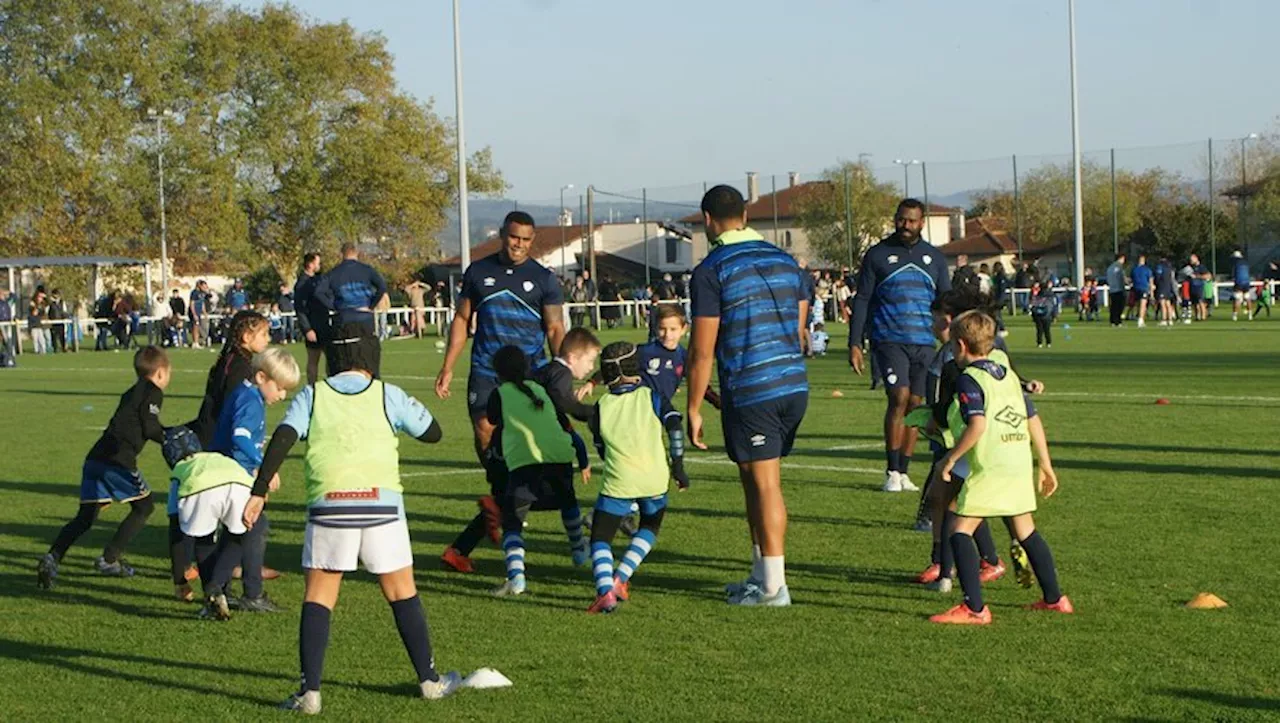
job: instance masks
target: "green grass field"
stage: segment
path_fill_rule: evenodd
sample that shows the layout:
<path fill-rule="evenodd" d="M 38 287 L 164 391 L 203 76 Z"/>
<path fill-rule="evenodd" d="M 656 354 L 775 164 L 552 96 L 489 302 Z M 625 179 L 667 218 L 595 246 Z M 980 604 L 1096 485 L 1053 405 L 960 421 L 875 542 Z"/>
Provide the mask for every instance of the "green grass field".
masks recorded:
<path fill-rule="evenodd" d="M 1280 718 L 1280 673 L 1276 550 L 1280 549 L 1276 422 L 1280 417 L 1280 321 L 1119 330 L 1071 321 L 1051 350 L 1035 350 L 1030 325 L 1013 321 L 1010 348 L 1024 374 L 1045 380 L 1049 391 L 1039 401 L 1063 487 L 1036 515 L 1079 614 L 1072 617 L 1024 612 L 1037 595 L 1007 578 L 987 586 L 996 624 L 984 629 L 955 629 L 925 622 L 960 598 L 924 591 L 909 581 L 928 562 L 929 538 L 910 529 L 917 496 L 881 494 L 883 459 L 878 442 L 884 396 L 850 373 L 842 351 L 810 363 L 812 396 L 795 454 L 783 465 L 790 519 L 787 572 L 795 606 L 784 610 L 738 609 L 724 605 L 721 587 L 747 572 L 749 549 L 736 472 L 724 458 L 713 413 L 710 451 L 689 453 L 692 489 L 674 497 L 659 543 L 633 581 L 633 599 L 612 616 L 586 616 L 593 594 L 589 570 L 571 567 L 556 514 L 531 516 L 528 557 L 530 594 L 515 600 L 492 600 L 487 592 L 502 579 L 501 555 L 489 546 L 476 551 L 477 575 L 442 572 L 437 556 L 473 513 L 484 481 L 474 462 L 463 400 L 465 371 L 460 369 L 448 403 L 429 393 L 442 358 L 432 342 L 398 341 L 385 346 L 384 375 L 426 402 L 443 424 L 446 440 L 435 447 L 402 441 L 402 468 L 421 589 L 441 670 L 496 667 L 516 683 L 502 691 L 470 691 L 434 704 L 414 698 L 413 673 L 374 580 L 362 571 L 349 577 L 335 615 L 323 689 L 326 714 L 338 719 L 539 720 L 839 720 L 936 718 L 982 720 L 1226 720 Z M 55 591 L 36 589 L 35 563 L 76 508 L 80 463 L 132 378 L 129 354 L 22 357 L 19 369 L 0 370 L 0 680 L 0 719 L 257 719 L 295 688 L 303 510 L 298 454 L 283 469 L 284 490 L 271 501 L 273 531 L 267 561 L 286 573 L 267 588 L 288 612 L 209 623 L 196 620 L 196 606 L 171 600 L 163 514 L 158 511 L 128 554 L 140 573 L 130 580 L 98 578 L 89 567 L 124 512 L 113 507 L 67 556 Z M 211 353 L 182 350 L 162 416 L 168 424 L 187 420 L 197 408 Z M 158 449 L 148 446 L 141 467 L 162 503 L 168 480 Z M 1231 604 L 1225 611 L 1189 611 L 1181 605 L 1199 591 L 1213 591 Z M 922 445 L 911 475 L 922 483 L 928 458 Z"/>

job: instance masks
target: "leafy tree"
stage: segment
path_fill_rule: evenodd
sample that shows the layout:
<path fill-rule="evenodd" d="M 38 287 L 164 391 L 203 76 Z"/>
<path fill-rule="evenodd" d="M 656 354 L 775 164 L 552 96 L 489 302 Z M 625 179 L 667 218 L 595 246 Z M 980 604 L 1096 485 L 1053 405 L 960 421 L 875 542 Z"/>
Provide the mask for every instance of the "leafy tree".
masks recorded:
<path fill-rule="evenodd" d="M 868 162 L 843 162 L 823 172 L 821 180 L 806 185 L 804 191 L 795 201 L 797 223 L 805 232 L 814 257 L 835 263 L 856 263 L 867 246 L 880 238 L 891 220 L 899 199 L 893 184 L 876 182 Z M 846 196 L 848 196 L 850 213 L 846 215 Z M 846 220 L 850 221 L 851 234 L 846 231 Z"/>
<path fill-rule="evenodd" d="M 391 246 L 394 258 L 429 255 L 457 192 L 452 125 L 424 104 L 396 90 L 392 58 L 379 35 L 358 33 L 350 25 L 311 23 L 289 6 L 269 5 L 254 13 L 208 0 L 5 0 L 0 3 L 0 246 L 8 253 L 128 253 L 154 258 L 159 253 L 157 155 L 164 150 L 169 252 L 178 267 L 202 267 L 210 261 L 239 272 L 270 262 L 286 280 L 293 279 L 299 255 L 307 248 L 333 249 L 347 239 Z M 501 191 L 504 185 L 487 149 L 471 156 L 469 185 L 478 194 Z M 146 112 L 149 108 L 173 110 L 160 140 Z"/>

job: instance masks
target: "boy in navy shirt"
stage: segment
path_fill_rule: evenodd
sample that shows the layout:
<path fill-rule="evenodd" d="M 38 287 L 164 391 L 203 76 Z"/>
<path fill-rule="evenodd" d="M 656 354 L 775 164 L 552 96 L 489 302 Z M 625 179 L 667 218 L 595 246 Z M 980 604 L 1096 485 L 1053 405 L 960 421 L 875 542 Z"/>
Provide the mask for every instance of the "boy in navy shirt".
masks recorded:
<path fill-rule="evenodd" d="M 45 589 L 53 588 L 59 565 L 69 547 L 94 525 L 100 510 L 113 502 L 130 503 L 131 509 L 95 563 L 96 570 L 104 576 L 131 577 L 135 571 L 121 557 L 126 546 L 141 529 L 154 508 L 150 489 L 137 469 L 137 457 L 147 440 L 164 444 L 164 429 L 159 420 L 164 390 L 169 384 L 171 372 L 170 362 L 164 351 L 154 346 L 147 346 L 135 353 L 133 361 L 137 382 L 121 396 L 118 406 L 102 435 L 88 454 L 83 465 L 78 515 L 65 525 L 38 566 L 38 585 Z"/>
<path fill-rule="evenodd" d="M 668 400 L 673 399 L 685 375 L 686 349 L 679 343 L 688 330 L 688 324 L 682 306 L 674 304 L 661 304 L 656 309 L 656 340 L 637 346 L 642 382 L 659 392 Z M 708 388 L 705 399 L 716 409 L 720 409 L 720 399 L 713 389 Z"/>

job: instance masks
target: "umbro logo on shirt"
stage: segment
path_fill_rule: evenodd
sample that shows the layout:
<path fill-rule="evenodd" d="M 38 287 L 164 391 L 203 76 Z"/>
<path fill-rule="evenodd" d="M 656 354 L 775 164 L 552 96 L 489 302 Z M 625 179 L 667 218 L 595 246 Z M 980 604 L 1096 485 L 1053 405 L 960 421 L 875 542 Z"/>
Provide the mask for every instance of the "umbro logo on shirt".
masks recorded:
<path fill-rule="evenodd" d="M 1017 428 L 1021 426 L 1026 417 L 1025 415 L 1018 412 L 1011 406 L 1006 406 L 997 413 L 994 417 L 996 421 L 1011 427 Z"/>
<path fill-rule="evenodd" d="M 151 415 L 158 416 L 160 413 L 160 407 L 152 403 L 149 407 L 149 411 Z"/>
<path fill-rule="evenodd" d="M 493 277 L 486 277 L 483 281 L 483 285 L 486 287 L 491 287 L 495 285 L 496 281 Z"/>
<path fill-rule="evenodd" d="M 893 264 L 897 264 L 900 258 L 896 255 L 891 255 L 887 257 L 888 263 Z"/>

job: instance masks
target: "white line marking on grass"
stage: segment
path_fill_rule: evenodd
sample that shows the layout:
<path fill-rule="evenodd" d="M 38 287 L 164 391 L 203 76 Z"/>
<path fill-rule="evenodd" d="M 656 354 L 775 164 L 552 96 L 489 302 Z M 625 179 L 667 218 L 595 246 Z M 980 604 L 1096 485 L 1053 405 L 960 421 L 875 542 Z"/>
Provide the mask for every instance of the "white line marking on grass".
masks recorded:
<path fill-rule="evenodd" d="M 864 443 L 859 443 L 834 446 L 826 448 L 826 451 L 847 451 L 862 450 L 883 449 L 885 443 L 881 442 L 868 442 Z"/>
<path fill-rule="evenodd" d="M 483 470 L 478 469 L 456 469 L 438 470 L 418 472 L 403 473 L 399 476 L 403 478 L 431 477 L 466 474 L 483 474 Z"/>
<path fill-rule="evenodd" d="M 884 469 L 855 468 L 832 465 L 819 465 L 782 462 L 782 468 L 789 469 L 819 471 L 829 471 L 858 474 L 883 475 Z M 737 465 L 729 459 L 707 459 L 686 456 L 685 461 L 689 463 L 707 464 Z M 797 450 L 795 454 L 803 454 L 803 450 Z"/>

